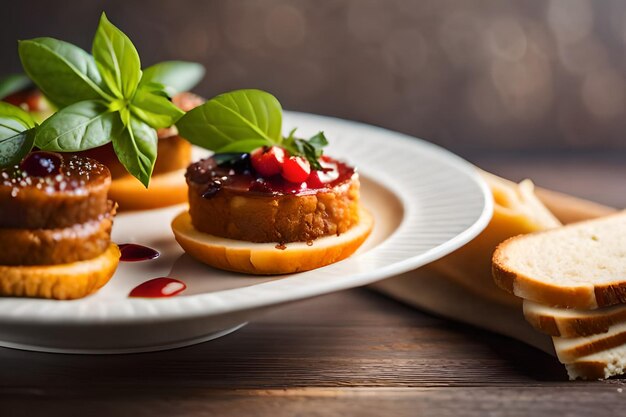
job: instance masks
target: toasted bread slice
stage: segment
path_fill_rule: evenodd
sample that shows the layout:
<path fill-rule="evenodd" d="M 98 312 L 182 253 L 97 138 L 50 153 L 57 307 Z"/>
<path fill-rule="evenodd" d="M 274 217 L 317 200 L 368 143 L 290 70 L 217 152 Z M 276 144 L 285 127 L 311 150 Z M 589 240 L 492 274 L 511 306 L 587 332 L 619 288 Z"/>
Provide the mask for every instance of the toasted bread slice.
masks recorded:
<path fill-rule="evenodd" d="M 187 187 L 184 175 L 186 171 L 183 169 L 153 176 L 147 189 L 135 178 L 131 176 L 127 176 L 113 180 L 108 194 L 110 199 L 118 203 L 120 211 L 142 210 L 160 208 L 187 202 Z"/>
<path fill-rule="evenodd" d="M 81 298 L 93 293 L 106 284 L 113 275 L 118 265 L 120 256 L 119 248 L 115 244 L 111 243 L 106 251 L 93 259 L 65 264 L 45 266 L 0 266 L 0 296 L 8 296 L 46 298 L 63 300 Z"/>
<path fill-rule="evenodd" d="M 230 271 L 261 275 L 287 274 L 315 269 L 344 259 L 353 254 L 369 235 L 373 227 L 374 221 L 370 213 L 361 208 L 359 223 L 339 236 L 335 235 L 318 238 L 311 243 L 301 242 L 294 242 L 281 246 L 276 243 L 255 243 L 218 237 L 200 232 L 193 228 L 190 217 L 187 211 L 180 214 L 172 221 L 172 227 L 176 240 L 187 253 L 196 259 L 213 267 Z"/>
<path fill-rule="evenodd" d="M 463 286 L 470 292 L 484 297 L 489 300 L 502 304 L 519 306 L 521 301 L 507 293 L 495 285 L 491 273 L 491 257 L 497 245 L 510 237 L 548 229 L 562 225 L 545 207 L 534 194 L 534 187 L 531 181 L 526 180 L 519 184 L 515 183 L 485 172 L 480 172 L 491 189 L 494 201 L 494 211 L 492 219 L 486 229 L 478 236 L 463 247 L 441 259 L 430 264 L 426 268 L 445 276 Z"/>
<path fill-rule="evenodd" d="M 613 305 L 626 302 L 626 211 L 618 214 L 569 225 L 556 229 L 512 238 L 500 244 L 493 255 L 493 275 L 498 286 L 522 298 L 555 307 L 589 309 Z"/>

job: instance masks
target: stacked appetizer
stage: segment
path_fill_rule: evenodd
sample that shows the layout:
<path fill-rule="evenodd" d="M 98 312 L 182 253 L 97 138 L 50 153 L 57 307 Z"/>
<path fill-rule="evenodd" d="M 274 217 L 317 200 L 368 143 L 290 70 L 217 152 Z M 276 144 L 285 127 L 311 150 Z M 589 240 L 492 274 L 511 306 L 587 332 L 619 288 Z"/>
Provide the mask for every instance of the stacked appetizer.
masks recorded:
<path fill-rule="evenodd" d="M 84 297 L 102 287 L 112 276 L 118 264 L 120 253 L 118 247 L 111 242 L 110 236 L 115 207 L 107 197 L 111 179 L 108 169 L 96 161 L 88 158 L 44 152 L 32 152 L 18 165 L 0 170 L 0 295 L 69 299 Z"/>
<path fill-rule="evenodd" d="M 57 113 L 43 122 L 35 135 L 35 147 L 58 152 L 69 152 L 95 159 L 107 165 L 113 178 L 109 196 L 124 210 L 156 208 L 186 202 L 184 170 L 191 160 L 191 145 L 178 135 L 175 123 L 185 112 L 202 103 L 204 99 L 187 92 L 204 76 L 204 68 L 199 64 L 180 61 L 162 62 L 142 70 L 138 54 L 130 39 L 103 16 L 93 41 L 92 55 L 70 43 L 50 38 L 38 38 L 19 42 L 19 53 L 25 73 L 29 76 L 13 76 L 5 78 L 0 84 L 0 98 L 31 112 L 37 122 L 44 120 L 53 109 L 59 109 Z"/>
<path fill-rule="evenodd" d="M 218 96 L 186 114 L 178 123 L 181 133 L 193 143 L 218 152 L 212 156 L 193 164 L 187 169 L 186 178 L 189 189 L 189 209 L 174 219 L 172 226 L 177 241 L 191 256 L 213 267 L 252 274 L 282 274 L 310 270 L 344 259 L 352 254 L 365 241 L 373 226 L 372 216 L 361 208 L 359 198 L 359 178 L 355 169 L 347 164 L 322 154 L 322 148 L 328 144 L 322 131 L 307 140 L 296 138 L 294 129 L 287 138 L 282 136 L 282 109 L 279 102 L 270 94 L 259 90 L 240 90 Z"/>

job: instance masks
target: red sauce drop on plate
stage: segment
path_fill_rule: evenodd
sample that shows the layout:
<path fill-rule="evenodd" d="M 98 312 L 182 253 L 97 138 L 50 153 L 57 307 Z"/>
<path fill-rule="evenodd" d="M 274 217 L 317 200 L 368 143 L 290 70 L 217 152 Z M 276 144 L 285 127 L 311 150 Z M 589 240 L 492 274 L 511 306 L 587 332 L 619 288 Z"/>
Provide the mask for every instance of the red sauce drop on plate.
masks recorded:
<path fill-rule="evenodd" d="M 144 282 L 136 287 L 129 293 L 129 297 L 154 298 L 158 298 L 171 297 L 179 294 L 186 289 L 186 284 L 179 280 L 167 277 L 158 277 Z"/>
<path fill-rule="evenodd" d="M 121 252 L 120 261 L 129 262 L 133 262 L 149 260 L 154 259 L 160 256 L 159 252 L 149 247 L 136 244 L 119 244 L 118 246 Z"/>

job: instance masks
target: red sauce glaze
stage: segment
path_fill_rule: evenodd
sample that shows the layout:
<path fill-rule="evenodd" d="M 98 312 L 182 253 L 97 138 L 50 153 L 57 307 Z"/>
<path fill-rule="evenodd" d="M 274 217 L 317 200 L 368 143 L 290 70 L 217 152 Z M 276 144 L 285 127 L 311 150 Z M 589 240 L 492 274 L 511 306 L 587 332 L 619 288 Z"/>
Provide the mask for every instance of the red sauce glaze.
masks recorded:
<path fill-rule="evenodd" d="M 187 181 L 205 187 L 195 187 L 204 198 L 210 198 L 222 189 L 240 193 L 246 193 L 260 195 L 270 195 L 274 196 L 290 194 L 295 195 L 308 195 L 329 189 L 350 181 L 357 170 L 343 162 L 324 156 L 321 161 L 323 166 L 322 170 L 313 170 L 307 181 L 300 183 L 287 182 L 281 175 L 276 175 L 266 178 L 260 176 L 252 169 L 244 164 L 236 166 L 225 164 L 218 164 L 213 157 L 201 160 L 189 166 L 186 175 Z"/>
<path fill-rule="evenodd" d="M 136 287 L 129 293 L 129 297 L 152 298 L 158 298 L 171 297 L 179 294 L 186 289 L 186 284 L 179 280 L 167 277 L 158 277 L 144 282 Z"/>
<path fill-rule="evenodd" d="M 119 244 L 118 246 L 121 252 L 120 261 L 129 262 L 133 262 L 149 260 L 154 259 L 160 256 L 159 252 L 149 247 L 136 244 Z"/>

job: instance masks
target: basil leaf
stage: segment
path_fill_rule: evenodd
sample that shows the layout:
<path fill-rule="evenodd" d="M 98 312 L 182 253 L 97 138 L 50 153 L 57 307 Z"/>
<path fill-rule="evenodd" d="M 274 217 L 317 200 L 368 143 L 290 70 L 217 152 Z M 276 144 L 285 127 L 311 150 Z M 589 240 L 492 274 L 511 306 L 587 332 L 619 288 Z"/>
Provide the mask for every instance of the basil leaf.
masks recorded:
<path fill-rule="evenodd" d="M 142 75 L 141 68 L 140 59 L 136 49 L 128 37 L 108 20 L 105 14 L 103 13 L 93 41 L 92 52 L 96 62 L 97 67 L 100 71 L 105 83 L 114 94 L 119 98 L 132 99 Z"/>
<path fill-rule="evenodd" d="M 119 135 L 114 136 L 112 141 L 115 152 L 119 160 L 129 173 L 138 179 L 147 188 L 150 180 L 157 154 L 157 132 L 145 123 L 131 116 L 127 120 L 127 125 Z"/>
<path fill-rule="evenodd" d="M 130 108 L 132 113 L 147 124 L 156 129 L 161 128 L 169 127 L 175 124 L 185 113 L 176 106 L 168 99 L 162 96 L 139 87 L 132 101 Z"/>
<path fill-rule="evenodd" d="M 243 140 L 234 142 L 216 150 L 215 153 L 233 153 L 231 152 L 240 153 L 248 153 L 260 147 L 267 145 L 266 140 L 252 139 L 250 140 Z"/>
<path fill-rule="evenodd" d="M 93 57 L 83 50 L 69 43 L 51 38 L 37 38 L 32 40 L 20 41 L 18 49 L 23 68 L 27 74 L 42 91 L 53 103 L 64 106 L 85 100 L 102 99 L 111 99 L 107 92 Z"/>
<path fill-rule="evenodd" d="M 196 145 L 211 150 L 219 149 L 234 142 L 245 140 L 256 140 L 263 141 L 267 145 L 281 143 L 282 109 L 280 104 L 276 98 L 270 94 L 259 90 L 238 90 L 223 94 L 216 97 L 188 112 L 176 124 L 181 136 Z"/>
<path fill-rule="evenodd" d="M 4 98 L 13 94 L 21 91 L 28 87 L 32 84 L 31 80 L 26 76 L 22 74 L 13 74 L 0 78 L 0 99 L 4 99 Z"/>
<path fill-rule="evenodd" d="M 322 148 L 328 145 L 329 143 L 323 132 L 320 131 L 315 135 L 308 139 L 308 143 L 312 145 L 316 150 L 316 152 L 319 152 L 319 156 L 323 155 L 322 154 Z"/>
<path fill-rule="evenodd" d="M 101 101 L 83 101 L 64 108 L 48 119 L 38 128 L 35 140 L 36 146 L 43 150 L 56 151 L 78 151 L 85 150 L 100 146 L 110 142 L 111 138 L 119 134 L 123 127 L 118 113 L 109 111 L 108 107 Z"/>
<path fill-rule="evenodd" d="M 154 82 L 145 82 L 147 83 L 142 83 L 138 86 L 138 90 L 141 89 L 152 93 L 169 99 L 172 96 L 165 91 L 166 87 L 162 84 Z"/>
<path fill-rule="evenodd" d="M 322 156 L 323 152 L 322 148 L 328 145 L 328 141 L 323 132 L 318 133 L 307 140 L 296 138 L 293 136 L 295 129 L 290 132 L 289 137 L 285 139 L 283 146 L 288 150 L 291 155 L 297 155 L 305 157 L 309 162 L 313 169 L 323 169 L 319 162 L 319 158 Z"/>
<path fill-rule="evenodd" d="M 31 128 L 31 129 L 24 131 L 9 137 L 0 138 L 0 167 L 4 168 L 13 166 L 19 164 L 22 159 L 29 153 L 33 146 L 36 128 Z"/>
<path fill-rule="evenodd" d="M 205 73 L 205 68 L 201 64 L 192 62 L 180 61 L 166 61 L 154 65 L 144 69 L 141 84 L 152 83 L 159 83 L 166 87 L 166 92 L 171 95 L 182 92 L 189 91 L 200 82 Z"/>
<path fill-rule="evenodd" d="M 22 132 L 27 129 L 34 128 L 36 124 L 30 114 L 19 107 L 4 102 L 0 102 L 0 138 L 6 138 Z"/>

